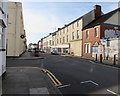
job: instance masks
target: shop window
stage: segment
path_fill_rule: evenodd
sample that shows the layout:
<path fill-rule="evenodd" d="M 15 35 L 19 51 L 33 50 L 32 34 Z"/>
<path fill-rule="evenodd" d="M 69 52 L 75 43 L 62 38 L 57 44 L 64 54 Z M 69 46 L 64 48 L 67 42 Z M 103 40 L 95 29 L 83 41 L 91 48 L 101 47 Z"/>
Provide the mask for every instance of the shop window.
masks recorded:
<path fill-rule="evenodd" d="M 61 52 L 61 48 L 58 48 L 58 52 Z"/>
<path fill-rule="evenodd" d="M 99 47 L 96 46 L 92 47 L 92 52 L 98 52 L 98 48 Z"/>

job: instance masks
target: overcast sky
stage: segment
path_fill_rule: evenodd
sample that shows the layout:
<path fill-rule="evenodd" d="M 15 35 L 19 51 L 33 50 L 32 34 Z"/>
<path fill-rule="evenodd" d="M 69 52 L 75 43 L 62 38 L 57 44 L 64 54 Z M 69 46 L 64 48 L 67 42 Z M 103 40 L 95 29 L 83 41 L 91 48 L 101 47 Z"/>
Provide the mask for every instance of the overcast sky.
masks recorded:
<path fill-rule="evenodd" d="M 95 0 L 90 0 L 87 2 L 88 0 L 59 0 L 61 1 L 57 0 L 8 0 L 11 1 L 17 1 L 22 2 L 23 6 L 23 8 L 24 24 L 25 28 L 27 37 L 27 44 L 32 43 L 37 43 L 41 38 L 46 36 L 50 33 L 53 32 L 59 28 L 60 28 L 66 24 L 67 24 L 73 21 L 83 15 L 92 10 L 94 5 L 98 4 L 102 6 L 102 10 L 105 14 L 106 13 L 115 9 L 118 8 L 118 1 L 120 0 L 114 0 L 114 2 L 110 2 L 109 0 L 97 0 L 98 2 L 98 3 L 93 1 L 97 1 Z M 107 2 L 102 2 L 105 1 Z"/>

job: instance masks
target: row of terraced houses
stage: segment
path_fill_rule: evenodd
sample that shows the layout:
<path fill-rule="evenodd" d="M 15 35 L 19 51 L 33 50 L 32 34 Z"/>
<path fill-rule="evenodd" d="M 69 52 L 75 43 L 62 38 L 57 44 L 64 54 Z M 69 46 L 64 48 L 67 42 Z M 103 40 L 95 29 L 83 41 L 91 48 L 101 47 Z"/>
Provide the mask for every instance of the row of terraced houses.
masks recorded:
<path fill-rule="evenodd" d="M 80 17 L 68 24 L 61 28 L 58 28 L 58 30 L 39 40 L 39 49 L 41 49 L 48 53 L 49 53 L 53 50 L 57 50 L 58 53 L 63 54 L 70 54 L 75 56 L 79 56 L 94 57 L 98 54 L 98 58 L 101 53 L 103 57 L 104 58 L 112 58 L 114 54 L 115 55 L 116 55 L 119 60 L 119 58 L 118 57 L 120 53 L 120 47 L 119 49 L 120 43 L 119 44 L 120 38 L 120 19 L 118 19 L 120 16 L 120 8 L 118 8 L 108 13 L 104 14 L 101 9 L 101 6 L 99 5 L 95 5 L 93 10 L 92 10 L 86 14 Z"/>

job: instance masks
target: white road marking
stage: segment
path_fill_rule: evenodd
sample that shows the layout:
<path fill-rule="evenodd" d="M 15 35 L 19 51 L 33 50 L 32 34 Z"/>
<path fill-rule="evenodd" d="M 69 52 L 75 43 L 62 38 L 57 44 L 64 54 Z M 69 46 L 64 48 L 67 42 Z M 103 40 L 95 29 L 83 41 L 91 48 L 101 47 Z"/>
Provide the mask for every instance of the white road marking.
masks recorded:
<path fill-rule="evenodd" d="M 91 81 L 89 80 L 87 81 L 79 82 L 82 83 L 87 83 Z"/>
<path fill-rule="evenodd" d="M 90 61 L 92 63 L 96 63 L 94 61 Z"/>
<path fill-rule="evenodd" d="M 96 83 L 97 82 L 91 81 L 90 82 L 92 83 L 98 86 L 100 85 Z"/>
<path fill-rule="evenodd" d="M 107 90 L 107 91 L 118 96 L 120 96 L 120 95 L 108 89 Z"/>
<path fill-rule="evenodd" d="M 72 84 L 68 84 L 68 85 L 59 86 L 58 88 L 61 88 L 68 87 Z"/>
<path fill-rule="evenodd" d="M 100 85 L 95 82 L 91 80 L 87 80 L 89 81 L 84 81 L 79 83 L 91 83 L 97 86 L 98 86 Z"/>

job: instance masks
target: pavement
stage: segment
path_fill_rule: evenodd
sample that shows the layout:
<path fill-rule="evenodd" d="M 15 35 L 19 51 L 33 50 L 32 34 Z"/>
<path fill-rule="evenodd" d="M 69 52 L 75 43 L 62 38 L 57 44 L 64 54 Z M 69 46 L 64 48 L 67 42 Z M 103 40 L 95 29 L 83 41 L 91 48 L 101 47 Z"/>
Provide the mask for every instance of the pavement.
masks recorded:
<path fill-rule="evenodd" d="M 3 95 L 1 96 L 8 96 L 6 95 L 16 96 L 20 95 L 21 96 L 33 96 L 31 95 L 38 96 L 43 95 L 47 96 L 45 95 L 57 94 L 62 95 L 61 93 L 55 84 L 51 78 L 53 78 L 52 76 L 53 74 L 47 70 L 46 70 L 42 68 L 40 67 L 42 66 L 36 66 L 37 64 L 32 63 L 35 62 L 36 62 L 35 59 L 39 59 L 34 57 L 33 57 L 27 52 L 25 53 L 19 58 L 10 58 L 8 59 L 7 57 L 7 69 L 6 73 L 2 76 L 2 93 Z M 25 65 L 23 60 L 28 60 L 28 64 Z M 29 59 L 31 59 L 31 57 L 34 61 L 32 62 Z M 34 65 L 33 67 L 30 65 Z M 20 60 L 22 61 L 19 61 Z M 31 63 L 33 64 L 30 64 Z"/>
<path fill-rule="evenodd" d="M 120 68 L 120 61 L 117 61 L 116 59 L 116 63 L 115 65 L 113 60 L 102 60 L 102 62 L 100 62 L 99 58 L 96 62 L 95 58 L 91 57 L 82 57 L 80 58 L 88 59 L 100 64 L 104 64 L 110 66 L 116 67 Z"/>
<path fill-rule="evenodd" d="M 116 60 L 116 64 L 115 65 L 113 60 L 102 60 L 102 63 L 101 63 L 99 59 L 96 61 L 95 58 L 91 57 L 87 57 L 83 56 L 82 57 L 80 56 L 65 55 L 61 55 L 63 56 L 67 56 L 74 57 L 81 58 L 93 61 L 100 64 L 103 64 L 110 66 L 116 67 L 120 68 L 120 61 Z"/>

